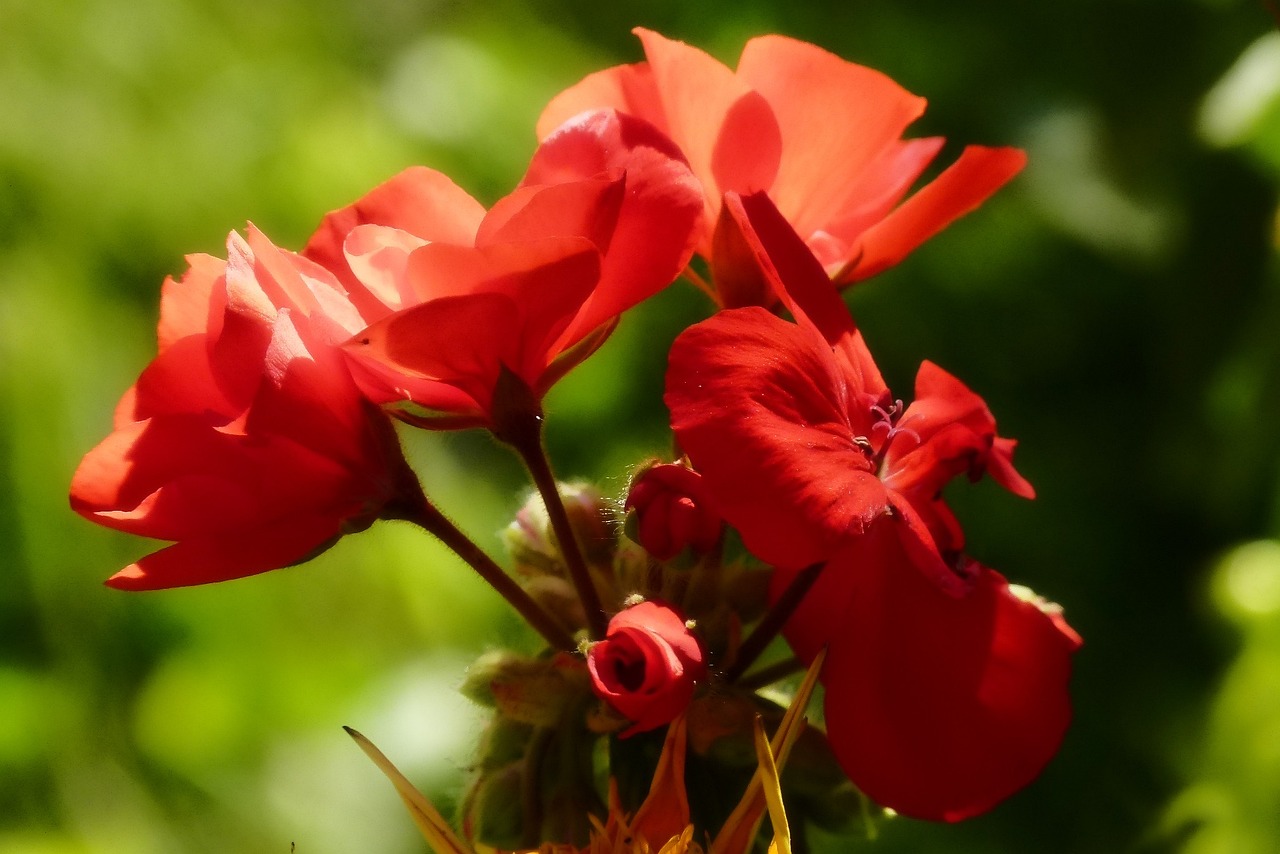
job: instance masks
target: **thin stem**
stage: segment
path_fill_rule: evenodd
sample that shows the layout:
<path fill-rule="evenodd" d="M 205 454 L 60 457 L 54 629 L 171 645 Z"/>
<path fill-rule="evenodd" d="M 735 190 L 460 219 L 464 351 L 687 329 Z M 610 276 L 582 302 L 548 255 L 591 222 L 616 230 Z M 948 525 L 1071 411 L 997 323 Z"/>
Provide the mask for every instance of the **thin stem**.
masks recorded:
<path fill-rule="evenodd" d="M 554 649 L 572 651 L 577 648 L 577 644 L 569 632 L 550 616 L 548 612 L 494 562 L 486 553 L 424 497 L 417 507 L 405 509 L 398 517 L 415 523 L 437 538 L 473 569 L 520 614 L 523 619 Z"/>
<path fill-rule="evenodd" d="M 526 466 L 546 508 L 553 531 L 573 584 L 584 609 L 591 639 L 598 640 L 604 638 L 607 628 L 607 622 L 600 598 L 575 535 L 542 441 L 541 416 L 531 420 L 534 429 L 502 437 L 516 450 Z"/>
<path fill-rule="evenodd" d="M 753 691 L 772 684 L 790 676 L 804 671 L 804 665 L 797 657 L 791 656 L 758 669 L 742 677 L 737 683 L 739 687 Z"/>
<path fill-rule="evenodd" d="M 726 680 L 731 683 L 737 681 L 777 635 L 796 610 L 820 575 L 826 562 L 817 562 L 800 571 L 741 645 L 733 663 L 726 674 Z"/>

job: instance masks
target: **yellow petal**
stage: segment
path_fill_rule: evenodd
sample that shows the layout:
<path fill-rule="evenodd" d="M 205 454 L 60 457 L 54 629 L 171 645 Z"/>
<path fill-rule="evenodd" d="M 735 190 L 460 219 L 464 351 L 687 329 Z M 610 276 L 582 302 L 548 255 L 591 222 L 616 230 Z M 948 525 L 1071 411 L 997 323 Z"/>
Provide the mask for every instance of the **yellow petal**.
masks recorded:
<path fill-rule="evenodd" d="M 762 780 L 762 769 L 758 768 L 739 803 L 712 843 L 709 854 L 744 854 L 748 852 L 767 805 Z M 792 747 L 805 726 L 803 715 L 816 686 L 826 654 L 825 648 L 816 656 L 773 737 L 770 747 L 779 772 L 784 767 Z"/>
<path fill-rule="evenodd" d="M 760 718 L 756 718 L 754 729 L 754 738 L 759 770 L 762 776 L 762 786 L 774 832 L 774 839 L 769 850 L 778 854 L 791 854 L 789 827 L 782 798 L 780 774 L 775 764 L 773 755 Z"/>
<path fill-rule="evenodd" d="M 356 730 L 349 727 L 343 729 L 355 740 L 358 745 L 393 784 L 418 828 L 435 854 L 473 854 L 470 848 L 457 838 L 449 824 L 424 795 L 413 786 L 376 746 Z"/>

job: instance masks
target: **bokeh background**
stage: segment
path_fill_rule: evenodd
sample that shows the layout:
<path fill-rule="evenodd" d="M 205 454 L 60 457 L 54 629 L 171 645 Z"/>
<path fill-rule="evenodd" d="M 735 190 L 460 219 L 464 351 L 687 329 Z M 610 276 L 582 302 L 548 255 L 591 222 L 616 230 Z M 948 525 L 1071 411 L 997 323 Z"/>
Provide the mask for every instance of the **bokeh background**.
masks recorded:
<path fill-rule="evenodd" d="M 339 729 L 362 728 L 445 805 L 461 786 L 480 714 L 455 693 L 468 661 L 493 645 L 531 640 L 498 598 L 418 531 L 381 523 L 305 566 L 214 587 L 141 595 L 109 591 L 100 582 L 149 546 L 92 526 L 67 511 L 66 487 L 79 457 L 107 433 L 112 404 L 153 353 L 157 286 L 191 252 L 222 253 L 226 232 L 251 220 L 282 245 L 300 247 L 321 216 L 412 163 L 436 166 L 489 203 L 515 183 L 533 149 L 533 121 L 549 97 L 591 70 L 642 56 L 629 28 L 642 24 L 701 46 L 732 64 L 745 39 L 768 31 L 794 35 L 883 70 L 931 102 L 914 132 L 968 142 L 1023 145 L 1031 155 L 1027 172 L 990 202 L 850 298 L 892 386 L 905 391 L 921 358 L 938 361 L 986 397 L 1041 497 L 1022 503 L 987 483 L 953 493 L 976 556 L 1060 603 L 1087 641 L 1073 682 L 1077 717 L 1060 754 L 1036 784 L 986 816 L 955 827 L 896 820 L 877 839 L 828 840 L 828 851 L 1271 853 L 1280 849 L 1280 224 L 1280 37 L 1273 8 L 1248 0 L 1065 0 L 1059 3 L 724 0 L 607 4 L 582 0 L 282 0 L 253 4 L 232 0 L 0 0 L 0 851 L 12 854 L 98 854 L 415 852 L 423 849 L 390 789 Z M 667 343 L 705 309 L 691 289 L 675 289 L 628 317 L 612 342 L 554 395 L 548 431 L 559 471 L 621 491 L 629 464 L 667 445 L 659 391 Z M 408 436 L 410 452 L 437 502 L 492 549 L 524 490 L 518 467 L 480 435 Z"/>

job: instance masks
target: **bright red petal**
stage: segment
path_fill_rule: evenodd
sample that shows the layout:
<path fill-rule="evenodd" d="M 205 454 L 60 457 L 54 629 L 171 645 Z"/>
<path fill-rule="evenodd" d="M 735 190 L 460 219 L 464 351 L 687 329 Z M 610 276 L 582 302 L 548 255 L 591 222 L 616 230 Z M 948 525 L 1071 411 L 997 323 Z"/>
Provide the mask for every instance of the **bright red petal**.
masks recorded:
<path fill-rule="evenodd" d="M 866 563 L 850 574 L 849 607 L 840 622 L 842 631 L 831 640 L 824 675 L 828 737 L 837 758 L 852 781 L 872 799 L 908 816 L 951 822 L 982 813 L 1032 781 L 1058 749 L 1070 719 L 1068 687 L 1071 657 L 1080 640 L 1062 621 L 1013 593 L 999 573 L 973 564 L 974 587 L 968 596 L 956 599 L 942 593 L 911 566 L 903 550 L 897 559 Z"/>
<path fill-rule="evenodd" d="M 913 195 L 879 223 L 867 229 L 860 242 L 860 256 L 857 263 L 846 270 L 839 281 L 850 282 L 868 278 L 898 263 L 917 247 L 955 220 L 976 208 L 1022 169 L 1026 161 L 1025 153 L 1017 149 L 968 146 L 958 159 L 932 182 Z"/>
<path fill-rule="evenodd" d="M 677 440 L 703 477 L 721 515 L 740 532 L 748 548 L 765 562 L 795 569 L 827 558 L 847 536 L 860 534 L 889 508 L 889 494 L 872 471 L 868 455 L 857 444 L 848 420 L 849 396 L 859 393 L 842 373 L 829 347 L 814 333 L 780 319 L 759 307 L 728 310 L 683 332 L 671 349 L 666 398 Z"/>

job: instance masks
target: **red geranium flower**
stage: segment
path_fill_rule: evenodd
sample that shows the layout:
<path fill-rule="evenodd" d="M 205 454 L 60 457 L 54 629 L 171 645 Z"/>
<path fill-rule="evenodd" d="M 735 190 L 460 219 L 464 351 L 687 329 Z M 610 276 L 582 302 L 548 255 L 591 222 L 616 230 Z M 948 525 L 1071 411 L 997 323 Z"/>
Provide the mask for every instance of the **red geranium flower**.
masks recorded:
<path fill-rule="evenodd" d="M 922 114 L 926 103 L 878 72 L 843 60 L 815 46 L 773 34 L 747 42 L 735 72 L 696 48 L 637 28 L 648 61 L 597 72 L 554 98 L 537 125 L 540 138 L 581 111 L 611 106 L 651 122 L 678 143 L 705 189 L 707 199 L 698 252 L 712 260 L 721 304 L 728 307 L 750 304 L 758 295 L 733 291 L 734 274 L 713 238 L 724 192 L 767 192 L 835 281 L 845 283 L 867 278 L 899 262 L 922 242 L 980 204 L 1022 168 L 1026 156 L 1012 148 L 967 147 L 950 167 L 904 202 L 906 194 L 942 147 L 942 138 L 902 140 L 903 130 Z"/>
<path fill-rule="evenodd" d="M 776 566 L 772 593 L 776 600 L 806 565 L 826 564 L 784 633 L 801 659 L 810 660 L 824 645 L 831 649 L 824 673 L 828 733 L 837 757 L 855 784 L 886 806 L 917 817 L 954 820 L 984 811 L 1034 778 L 1058 747 L 1069 719 L 1069 659 L 1080 640 L 1060 618 L 1015 594 L 998 574 L 963 558 L 961 529 L 939 496 L 943 485 L 960 473 L 976 478 L 987 472 L 1012 492 L 1031 498 L 1032 488 L 1012 467 L 1013 442 L 996 436 L 994 419 L 980 398 L 938 367 L 925 362 L 917 378 L 915 403 L 893 401 L 859 333 L 820 266 L 763 193 L 744 199 L 728 194 L 725 215 L 759 267 L 759 275 L 797 319 L 791 324 L 756 306 L 726 311 L 683 332 L 672 347 L 666 397 L 678 441 L 699 472 L 718 509 L 758 557 Z"/>
<path fill-rule="evenodd" d="M 539 148 L 521 186 L 487 212 L 443 176 L 422 168 L 404 172 L 349 208 L 328 215 L 306 252 L 339 271 L 354 297 L 377 321 L 348 344 L 360 385 L 374 402 L 410 404 L 396 414 L 426 427 L 494 426 L 499 381 L 519 380 L 536 404 L 557 379 L 601 345 L 622 312 L 662 289 L 676 277 L 692 253 L 693 229 L 702 205 L 697 183 L 671 142 L 645 122 L 608 110 L 578 117 L 550 136 Z"/>
<path fill-rule="evenodd" d="M 418 494 L 417 480 L 405 462 L 390 421 L 359 394 L 337 345 L 365 324 L 332 276 L 312 262 L 279 249 L 252 227 L 246 240 L 232 233 L 226 262 L 204 255 L 189 257 L 190 268 L 180 280 L 167 279 L 162 292 L 158 355 L 124 397 L 116 411 L 114 432 L 84 458 L 70 486 L 72 507 L 97 523 L 135 534 L 178 542 L 116 573 L 107 584 L 125 589 L 153 589 L 221 581 L 294 564 L 327 547 L 344 533 L 360 530 Z"/>
<path fill-rule="evenodd" d="M 595 692 L 619 713 L 632 721 L 632 725 L 620 734 L 624 738 L 669 723 L 687 708 L 697 684 L 705 678 L 707 666 L 701 644 L 680 615 L 668 605 L 653 600 L 628 607 L 611 618 L 605 639 L 592 645 L 587 654 L 587 665 Z"/>

